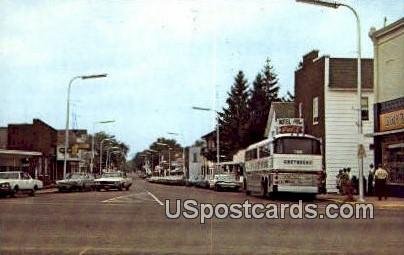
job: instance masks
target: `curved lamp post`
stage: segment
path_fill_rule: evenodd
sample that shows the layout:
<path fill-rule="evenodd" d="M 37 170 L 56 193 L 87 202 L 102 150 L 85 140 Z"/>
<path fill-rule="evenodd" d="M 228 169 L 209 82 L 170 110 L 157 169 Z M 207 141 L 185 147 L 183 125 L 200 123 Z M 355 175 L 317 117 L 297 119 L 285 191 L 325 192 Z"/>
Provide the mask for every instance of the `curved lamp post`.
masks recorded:
<path fill-rule="evenodd" d="M 70 95 L 71 87 L 74 81 L 78 79 L 84 79 L 82 80 L 90 79 L 103 78 L 107 77 L 107 74 L 97 74 L 95 75 L 86 75 L 73 77 L 70 81 L 68 85 L 67 98 L 67 103 L 66 118 L 65 137 L 64 157 L 64 159 L 63 178 L 67 177 L 66 176 L 67 166 L 67 154 L 69 142 L 68 140 L 69 138 L 69 125 L 70 105 Z"/>

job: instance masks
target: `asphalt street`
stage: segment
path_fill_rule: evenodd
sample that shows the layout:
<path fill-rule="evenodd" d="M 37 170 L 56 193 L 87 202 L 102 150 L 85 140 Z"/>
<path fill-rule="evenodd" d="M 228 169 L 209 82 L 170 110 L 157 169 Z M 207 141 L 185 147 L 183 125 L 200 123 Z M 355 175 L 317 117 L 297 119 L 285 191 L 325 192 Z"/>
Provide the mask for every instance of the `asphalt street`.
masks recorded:
<path fill-rule="evenodd" d="M 191 187 L 161 185 L 148 183 L 140 179 L 136 179 L 130 191 L 55 193 L 38 194 L 34 197 L 24 196 L 0 199 L 0 254 L 268 254 L 272 253 L 285 254 L 400 254 L 404 248 L 404 210 L 395 208 L 385 209 L 376 209 L 374 219 L 292 219 L 288 217 L 284 219 L 212 219 L 201 225 L 198 219 L 168 219 L 165 215 L 165 206 L 161 205 L 167 198 L 173 206 L 175 199 L 194 199 L 200 203 L 242 203 L 247 199 L 253 203 L 269 203 L 274 201 L 257 197 L 247 197 L 244 193 L 228 192 L 219 192 Z M 313 201 L 323 209 L 328 202 L 324 201 Z M 281 199 L 275 203 L 286 202 Z"/>

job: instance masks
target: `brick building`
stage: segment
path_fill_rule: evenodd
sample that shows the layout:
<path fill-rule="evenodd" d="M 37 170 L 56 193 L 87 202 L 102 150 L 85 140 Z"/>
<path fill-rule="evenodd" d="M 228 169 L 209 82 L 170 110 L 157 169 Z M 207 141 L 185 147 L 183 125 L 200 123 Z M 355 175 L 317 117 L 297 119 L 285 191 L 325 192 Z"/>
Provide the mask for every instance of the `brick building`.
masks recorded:
<path fill-rule="evenodd" d="M 28 157 L 23 159 L 23 166 L 27 172 L 28 172 L 33 176 L 40 179 L 46 184 L 53 182 L 56 177 L 56 151 L 57 131 L 51 126 L 39 119 L 33 119 L 33 124 L 9 124 L 7 130 L 7 149 L 10 150 L 16 151 L 16 154 L 25 155 L 17 152 L 20 151 L 25 151 L 30 155 L 28 152 L 33 152 L 38 157 L 32 158 Z"/>
<path fill-rule="evenodd" d="M 328 56 L 319 56 L 316 49 L 303 56 L 302 65 L 295 72 L 295 113 L 304 119 L 304 128 L 307 133 L 322 139 L 322 152 L 324 159 L 324 164 L 327 174 L 327 191 L 336 192 L 336 175 L 340 169 L 348 167 L 352 168 L 352 175 L 358 176 L 357 144 L 359 139 L 357 121 L 357 82 L 357 63 L 355 58 L 332 58 Z M 373 59 L 362 59 L 362 120 L 364 134 L 373 130 L 373 111 L 372 106 L 374 101 L 373 86 Z M 373 139 L 368 137 L 363 142 L 366 153 L 364 160 L 364 173 L 368 172 L 369 164 L 373 162 L 373 152 L 372 147 Z"/>

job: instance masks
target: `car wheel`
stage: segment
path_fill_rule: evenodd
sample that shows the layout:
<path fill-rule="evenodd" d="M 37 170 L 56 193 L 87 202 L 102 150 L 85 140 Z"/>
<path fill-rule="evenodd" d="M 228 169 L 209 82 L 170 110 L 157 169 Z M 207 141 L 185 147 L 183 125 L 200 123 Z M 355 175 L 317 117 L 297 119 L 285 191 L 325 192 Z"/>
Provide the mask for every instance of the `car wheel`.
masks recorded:
<path fill-rule="evenodd" d="M 19 191 L 19 187 L 17 186 L 15 186 L 11 195 L 13 197 L 15 197 Z"/>
<path fill-rule="evenodd" d="M 96 191 L 99 192 L 102 190 L 100 188 L 96 188 Z"/>
<path fill-rule="evenodd" d="M 118 186 L 118 190 L 121 191 L 123 190 L 123 184 L 121 184 Z"/>
<path fill-rule="evenodd" d="M 266 181 L 265 180 L 262 184 L 262 195 L 261 193 L 262 198 L 267 198 L 268 196 L 268 186 Z"/>
<path fill-rule="evenodd" d="M 125 191 L 129 191 L 130 187 L 131 186 L 127 186 L 125 189 L 127 190 Z"/>

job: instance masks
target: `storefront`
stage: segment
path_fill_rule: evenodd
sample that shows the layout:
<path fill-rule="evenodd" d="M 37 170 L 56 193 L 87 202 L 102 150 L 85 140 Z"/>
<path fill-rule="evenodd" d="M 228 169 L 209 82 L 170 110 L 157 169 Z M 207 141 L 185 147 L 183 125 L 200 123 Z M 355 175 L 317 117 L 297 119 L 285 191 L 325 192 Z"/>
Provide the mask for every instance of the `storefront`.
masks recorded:
<path fill-rule="evenodd" d="M 375 147 L 375 161 L 376 165 L 381 164 L 389 171 L 389 184 L 392 195 L 400 196 L 404 196 L 404 97 L 402 97 L 397 99 L 375 104 L 375 133 L 373 134 Z"/>

